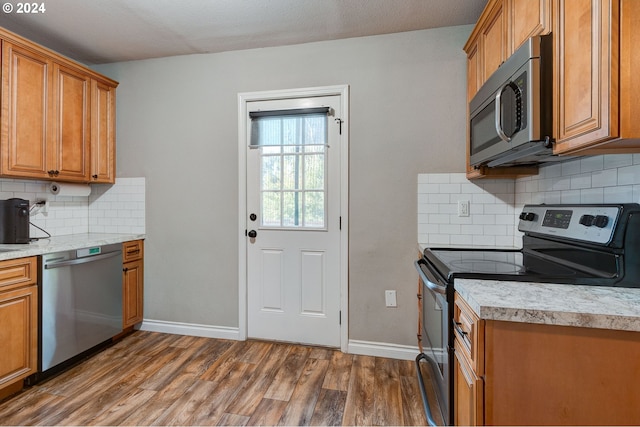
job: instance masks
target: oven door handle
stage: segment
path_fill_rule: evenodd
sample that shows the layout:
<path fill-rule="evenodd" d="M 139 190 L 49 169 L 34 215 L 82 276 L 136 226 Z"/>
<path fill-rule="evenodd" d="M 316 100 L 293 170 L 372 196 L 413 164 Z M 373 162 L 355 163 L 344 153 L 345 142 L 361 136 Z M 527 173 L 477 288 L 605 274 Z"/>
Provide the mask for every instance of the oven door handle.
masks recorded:
<path fill-rule="evenodd" d="M 437 283 L 437 279 L 435 277 L 431 278 L 427 277 L 427 273 L 421 268 L 421 265 L 425 265 L 426 269 L 428 270 L 428 266 L 424 260 L 420 259 L 414 262 L 415 267 L 419 274 L 420 278 L 427 287 L 429 289 L 434 292 L 444 295 L 448 294 L 447 293 L 447 286 L 444 286 Z"/>
<path fill-rule="evenodd" d="M 434 427 L 438 425 L 434 420 L 428 401 L 425 385 L 421 373 L 420 360 L 424 359 L 432 366 L 437 365 L 435 361 L 429 356 L 423 353 L 419 353 L 415 360 L 416 369 L 422 400 L 428 424 L 429 425 Z"/>

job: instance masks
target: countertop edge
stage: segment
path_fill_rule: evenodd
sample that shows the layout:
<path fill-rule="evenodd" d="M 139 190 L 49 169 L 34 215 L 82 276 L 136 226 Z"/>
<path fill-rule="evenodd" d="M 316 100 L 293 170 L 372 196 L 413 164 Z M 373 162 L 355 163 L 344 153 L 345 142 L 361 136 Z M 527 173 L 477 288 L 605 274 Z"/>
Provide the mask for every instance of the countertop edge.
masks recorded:
<path fill-rule="evenodd" d="M 84 233 L 78 234 L 59 236 L 54 236 L 50 238 L 38 240 L 28 244 L 0 244 L 0 261 L 42 255 L 55 252 L 79 249 L 86 247 L 107 245 L 136 240 L 145 240 L 146 234 L 128 233 Z"/>
<path fill-rule="evenodd" d="M 509 282 L 482 280 L 456 279 L 454 287 L 481 319 L 490 320 L 580 327 L 640 332 L 640 288 L 618 288 L 518 282 Z M 553 300 L 546 308 L 545 301 Z M 563 304 L 567 308 L 561 309 L 558 304 Z M 531 297 L 541 296 L 531 302 Z"/>

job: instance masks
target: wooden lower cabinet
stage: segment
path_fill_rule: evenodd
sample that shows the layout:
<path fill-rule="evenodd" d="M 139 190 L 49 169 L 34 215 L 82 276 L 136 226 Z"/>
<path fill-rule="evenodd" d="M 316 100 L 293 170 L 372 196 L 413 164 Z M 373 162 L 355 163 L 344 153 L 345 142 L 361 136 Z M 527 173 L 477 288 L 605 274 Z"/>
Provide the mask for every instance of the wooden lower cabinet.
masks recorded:
<path fill-rule="evenodd" d="M 454 417 L 456 425 L 472 426 L 483 425 L 484 385 L 482 378 L 479 378 L 473 370 L 470 364 L 459 347 L 460 343 L 456 339 L 455 344 L 456 349 L 455 353 L 454 368 L 454 388 L 455 392 L 454 399 Z"/>
<path fill-rule="evenodd" d="M 455 333 L 454 387 L 455 425 L 640 425 L 640 406 L 637 401 L 640 394 L 640 332 L 488 320 L 475 317 L 472 328 L 462 319 Z M 455 321 L 460 306 L 463 314 L 468 307 L 462 298 L 456 293 Z"/>
<path fill-rule="evenodd" d="M 125 329 L 143 321 L 143 304 L 144 290 L 143 279 L 144 273 L 143 262 L 143 240 L 137 240 L 123 243 L 123 328 Z"/>
<path fill-rule="evenodd" d="M 0 341 L 2 348 L 0 352 L 0 398 L 22 389 L 22 380 L 37 371 L 38 290 L 36 285 L 37 279 L 37 257 L 31 257 L 5 261 L 0 261 Z"/>

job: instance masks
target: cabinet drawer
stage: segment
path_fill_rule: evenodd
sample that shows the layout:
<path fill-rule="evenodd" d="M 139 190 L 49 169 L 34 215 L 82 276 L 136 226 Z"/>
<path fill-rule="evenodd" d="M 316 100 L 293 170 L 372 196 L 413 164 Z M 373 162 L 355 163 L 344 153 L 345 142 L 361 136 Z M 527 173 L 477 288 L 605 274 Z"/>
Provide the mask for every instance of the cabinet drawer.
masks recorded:
<path fill-rule="evenodd" d="M 483 350 L 482 346 L 484 333 L 483 322 L 473 311 L 459 294 L 455 293 L 453 317 L 455 338 L 458 340 L 460 349 L 465 353 L 477 375 L 483 375 Z"/>
<path fill-rule="evenodd" d="M 37 257 L 30 257 L 24 258 L 0 261 L 0 291 L 6 291 L 17 288 L 34 284 L 37 282 Z"/>
<path fill-rule="evenodd" d="M 131 241 L 123 243 L 123 263 L 138 260 L 143 258 L 143 240 L 137 240 L 135 241 Z"/>

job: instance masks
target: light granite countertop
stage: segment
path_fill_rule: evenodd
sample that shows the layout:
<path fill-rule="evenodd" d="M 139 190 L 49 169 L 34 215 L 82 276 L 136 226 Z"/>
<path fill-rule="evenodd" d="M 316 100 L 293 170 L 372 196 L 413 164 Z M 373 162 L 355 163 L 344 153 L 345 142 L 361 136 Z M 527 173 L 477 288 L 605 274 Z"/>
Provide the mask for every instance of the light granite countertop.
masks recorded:
<path fill-rule="evenodd" d="M 59 236 L 38 240 L 28 244 L 0 244 L 0 260 L 6 260 L 39 255 L 50 253 L 77 249 L 94 246 L 99 246 L 118 243 L 135 240 L 144 239 L 145 234 L 122 234 L 100 233 L 86 233 L 84 234 L 78 234 Z"/>
<path fill-rule="evenodd" d="M 640 288 L 621 288 L 593 286 L 487 280 L 456 279 L 454 286 L 456 290 L 468 303 L 481 319 L 568 326 L 634 331 L 640 331 Z"/>

